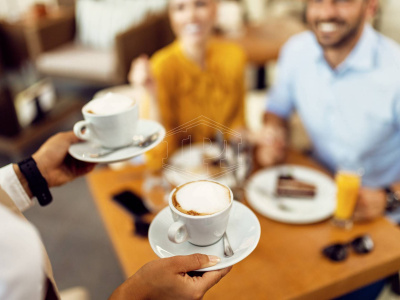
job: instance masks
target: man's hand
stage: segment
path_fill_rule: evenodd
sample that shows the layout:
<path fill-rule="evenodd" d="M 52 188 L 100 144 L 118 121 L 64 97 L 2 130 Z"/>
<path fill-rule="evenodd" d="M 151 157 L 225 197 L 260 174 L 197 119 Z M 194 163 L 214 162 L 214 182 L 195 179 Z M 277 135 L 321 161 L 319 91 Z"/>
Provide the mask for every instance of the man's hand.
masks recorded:
<path fill-rule="evenodd" d="M 256 158 L 259 164 L 264 167 L 270 166 L 279 163 L 283 161 L 286 155 L 287 145 L 287 135 L 285 127 L 274 124 L 266 124 L 260 131 L 254 134 L 252 139 L 254 143 L 258 145 L 256 152 Z"/>
<path fill-rule="evenodd" d="M 75 143 L 79 142 L 79 140 L 72 131 L 56 134 L 47 140 L 32 156 L 36 163 L 40 171 L 50 187 L 62 185 L 74 179 L 91 171 L 95 166 L 95 164 L 87 163 L 72 158 L 68 153 L 69 146 Z"/>
<path fill-rule="evenodd" d="M 364 187 L 362 187 L 359 192 L 359 196 L 357 204 L 355 209 L 354 216 L 355 221 L 369 221 L 381 216 L 385 213 L 386 203 L 386 193 L 381 189 L 375 189 Z"/>
<path fill-rule="evenodd" d="M 215 271 L 206 272 L 200 276 L 191 277 L 186 273 L 191 271 L 212 266 L 220 262 L 218 257 L 201 254 L 194 254 L 187 256 L 178 256 L 156 260 L 148 263 L 121 285 L 111 296 L 109 300 L 130 299 L 201 299 L 208 290 L 217 283 L 230 271 L 231 267 Z"/>

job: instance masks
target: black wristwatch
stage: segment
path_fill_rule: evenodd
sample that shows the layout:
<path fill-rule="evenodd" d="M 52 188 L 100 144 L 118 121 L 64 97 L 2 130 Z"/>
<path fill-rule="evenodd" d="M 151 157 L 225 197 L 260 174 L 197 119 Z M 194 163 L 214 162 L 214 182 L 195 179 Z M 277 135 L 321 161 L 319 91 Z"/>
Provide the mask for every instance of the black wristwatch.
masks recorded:
<path fill-rule="evenodd" d="M 32 193 L 37 199 L 40 205 L 43 206 L 48 205 L 52 200 L 52 196 L 49 190 L 48 184 L 46 180 L 42 175 L 36 164 L 35 160 L 31 157 L 30 157 L 18 163 L 19 169 L 26 179 L 29 187 Z"/>
<path fill-rule="evenodd" d="M 400 206 L 400 195 L 394 191 L 391 187 L 385 187 L 384 190 L 386 194 L 386 211 L 390 211 L 389 212 L 393 211 Z"/>

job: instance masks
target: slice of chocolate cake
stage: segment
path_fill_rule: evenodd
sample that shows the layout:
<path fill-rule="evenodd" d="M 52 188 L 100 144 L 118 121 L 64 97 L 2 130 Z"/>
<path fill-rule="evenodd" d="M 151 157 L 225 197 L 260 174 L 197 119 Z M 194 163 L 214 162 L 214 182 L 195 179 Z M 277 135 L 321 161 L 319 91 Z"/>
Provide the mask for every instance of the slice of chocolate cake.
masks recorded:
<path fill-rule="evenodd" d="M 299 180 L 290 175 L 280 175 L 277 180 L 276 191 L 275 191 L 278 196 L 283 197 L 300 198 L 309 199 L 314 197 L 316 192 L 316 187 L 313 185 Z"/>

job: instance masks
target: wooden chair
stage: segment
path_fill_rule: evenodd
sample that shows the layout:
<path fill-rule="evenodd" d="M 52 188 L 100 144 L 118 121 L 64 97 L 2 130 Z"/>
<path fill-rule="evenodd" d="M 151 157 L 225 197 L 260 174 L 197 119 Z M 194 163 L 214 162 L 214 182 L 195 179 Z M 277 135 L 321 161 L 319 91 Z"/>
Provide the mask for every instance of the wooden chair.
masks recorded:
<path fill-rule="evenodd" d="M 26 34 L 29 52 L 39 72 L 46 76 L 69 78 L 105 85 L 115 85 L 127 82 L 127 75 L 129 71 L 131 62 L 134 58 L 144 53 L 149 55 L 173 41 L 173 35 L 169 25 L 168 17 L 165 12 L 150 15 L 141 23 L 132 27 L 116 36 L 113 50 L 101 50 L 93 49 L 74 43 L 76 33 L 75 24 L 75 11 L 66 9 L 56 17 L 45 19 L 27 28 Z"/>

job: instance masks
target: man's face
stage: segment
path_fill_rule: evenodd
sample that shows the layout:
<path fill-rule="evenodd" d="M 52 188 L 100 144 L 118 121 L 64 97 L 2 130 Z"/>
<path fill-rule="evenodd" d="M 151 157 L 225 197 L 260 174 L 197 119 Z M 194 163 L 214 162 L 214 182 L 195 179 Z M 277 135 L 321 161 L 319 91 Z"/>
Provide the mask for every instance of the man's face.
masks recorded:
<path fill-rule="evenodd" d="M 370 11 L 369 4 L 370 0 L 308 0 L 307 13 L 307 20 L 319 43 L 324 48 L 337 48 L 353 42 L 357 39 L 361 31 Z"/>
<path fill-rule="evenodd" d="M 169 8 L 171 25 L 177 37 L 183 41 L 191 44 L 195 44 L 203 42 L 210 36 L 216 17 L 216 5 L 215 0 L 171 0 Z"/>

